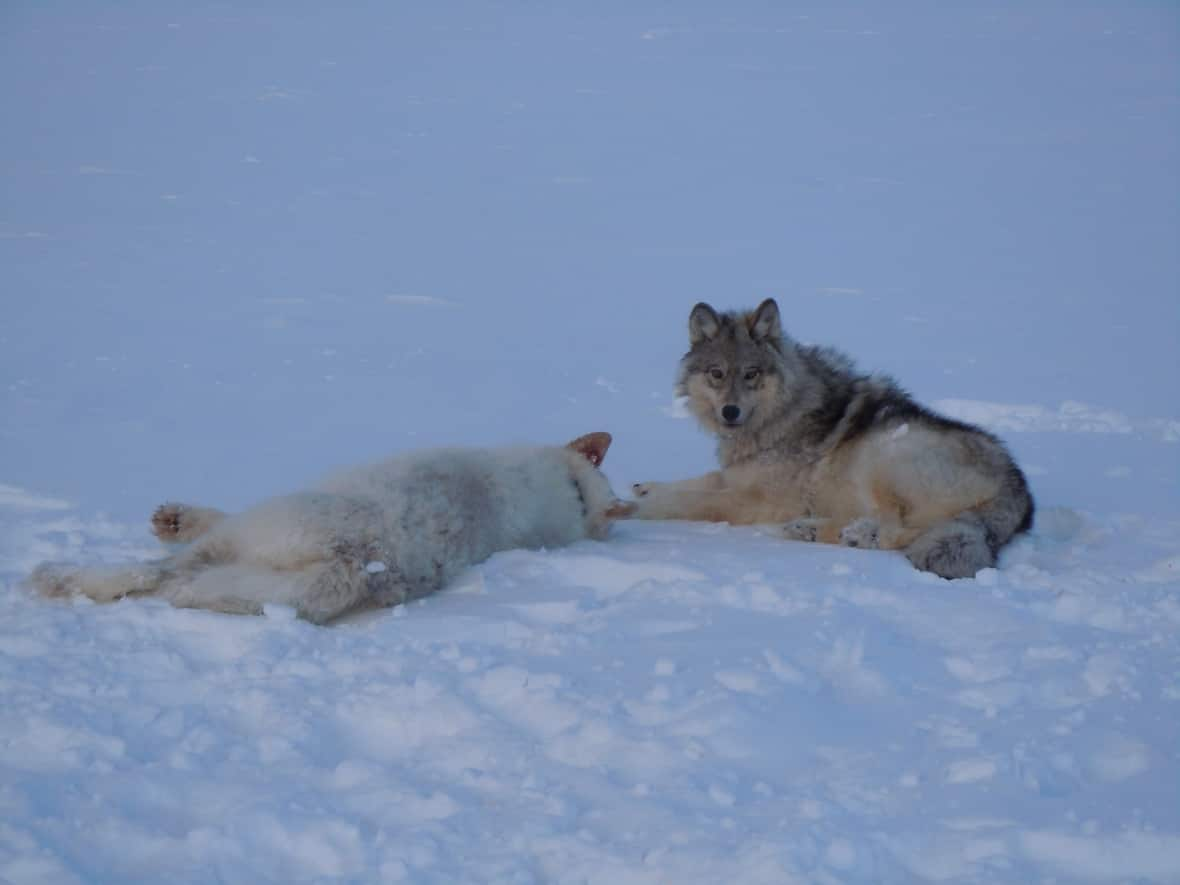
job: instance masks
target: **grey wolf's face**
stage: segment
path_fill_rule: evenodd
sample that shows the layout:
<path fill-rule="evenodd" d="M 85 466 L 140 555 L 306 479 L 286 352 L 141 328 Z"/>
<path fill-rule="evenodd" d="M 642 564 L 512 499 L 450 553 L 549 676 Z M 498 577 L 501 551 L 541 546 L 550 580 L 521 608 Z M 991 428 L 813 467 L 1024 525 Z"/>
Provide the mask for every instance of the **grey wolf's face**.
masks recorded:
<path fill-rule="evenodd" d="M 766 412 L 766 407 L 775 402 L 782 383 L 779 351 L 776 346 L 781 334 L 777 304 L 768 298 L 755 312 L 719 315 L 708 304 L 700 303 L 693 308 L 689 322 L 691 348 L 682 361 L 679 392 L 689 398 L 690 408 L 706 428 L 722 436 L 731 436 L 740 431 L 757 427 Z"/>

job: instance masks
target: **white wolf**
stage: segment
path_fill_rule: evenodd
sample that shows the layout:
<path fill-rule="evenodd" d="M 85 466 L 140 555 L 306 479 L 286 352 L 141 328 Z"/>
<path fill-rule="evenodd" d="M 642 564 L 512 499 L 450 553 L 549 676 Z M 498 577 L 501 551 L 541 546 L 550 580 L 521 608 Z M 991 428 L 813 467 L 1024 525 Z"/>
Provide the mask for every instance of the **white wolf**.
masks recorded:
<path fill-rule="evenodd" d="M 399 604 L 437 590 L 466 568 L 503 549 L 557 547 L 585 538 L 604 539 L 611 521 L 627 512 L 598 468 L 612 439 L 606 432 L 583 435 L 566 446 L 434 450 L 407 454 L 333 476 L 312 490 L 270 499 L 237 515 L 175 503 L 162 505 L 153 516 L 153 531 L 164 541 L 193 543 L 168 558 L 128 566 L 79 568 L 45 562 L 33 571 L 30 581 L 45 596 L 64 596 L 79 593 L 101 602 L 129 595 L 155 594 L 177 606 L 247 614 L 260 613 L 265 603 L 287 604 L 312 623 L 324 623 L 358 608 Z"/>

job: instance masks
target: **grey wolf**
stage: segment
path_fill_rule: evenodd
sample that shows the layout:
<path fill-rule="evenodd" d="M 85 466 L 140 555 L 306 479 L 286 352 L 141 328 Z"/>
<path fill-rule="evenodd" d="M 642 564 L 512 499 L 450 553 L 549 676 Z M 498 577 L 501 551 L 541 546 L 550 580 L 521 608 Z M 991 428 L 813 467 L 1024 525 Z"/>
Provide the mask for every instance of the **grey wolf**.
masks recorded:
<path fill-rule="evenodd" d="M 680 363 L 677 390 L 704 428 L 717 436 L 720 469 L 687 481 L 635 484 L 634 518 L 722 521 L 738 524 L 784 522 L 786 538 L 903 551 L 916 568 L 948 578 L 968 577 L 996 563 L 999 551 L 1016 534 L 1030 529 L 1035 507 L 1024 476 L 1000 440 L 982 429 L 937 414 L 919 405 L 889 377 L 860 374 L 849 359 L 834 349 L 797 344 L 782 331 L 778 305 L 770 298 L 753 311 L 719 313 L 706 303 L 697 303 L 689 317 L 690 348 Z"/>
<path fill-rule="evenodd" d="M 247 614 L 259 614 L 267 602 L 293 606 L 300 617 L 321 624 L 355 609 L 398 604 L 438 590 L 466 568 L 501 550 L 563 546 L 583 538 L 604 539 L 611 521 L 624 511 L 599 468 L 612 439 L 606 432 L 583 435 L 565 446 L 432 450 L 407 454 L 338 474 L 305 492 L 274 498 L 233 516 L 212 508 L 173 503 L 162 505 L 152 517 L 153 532 L 165 542 L 189 542 L 189 546 L 163 559 L 126 566 L 81 568 L 48 563 L 36 567 L 29 582 L 46 596 L 82 595 L 104 602 L 131 595 L 159 595 L 177 606 Z"/>

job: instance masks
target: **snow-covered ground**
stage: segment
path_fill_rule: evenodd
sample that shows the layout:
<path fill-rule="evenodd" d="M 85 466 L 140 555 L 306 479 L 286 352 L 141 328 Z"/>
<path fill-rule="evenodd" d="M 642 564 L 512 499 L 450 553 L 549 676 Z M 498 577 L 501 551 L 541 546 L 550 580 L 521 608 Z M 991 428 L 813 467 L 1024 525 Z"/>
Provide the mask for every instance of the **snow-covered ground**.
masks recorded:
<path fill-rule="evenodd" d="M 7 4 L 0 20 L 0 688 L 0 883 L 352 881 L 641 883 L 1178 882 L 1180 873 L 1180 15 L 1168 4 L 882 5 L 863 12 L 811 4 L 425 4 L 334 9 L 278 4 L 243 7 L 190 4 Z M 146 515 L 168 497 L 234 509 L 360 460 L 424 445 L 559 442 L 598 428 L 616 434 L 605 468 L 617 488 L 709 470 L 712 450 L 669 391 L 693 302 L 746 307 L 772 294 L 797 338 L 842 346 L 869 368 L 889 370 L 928 404 L 996 430 L 1027 469 L 1040 509 L 1036 529 L 976 580 L 945 582 L 913 571 L 900 555 L 789 543 L 764 528 L 625 522 L 607 542 L 497 555 L 448 590 L 415 604 L 316 629 L 275 608 L 262 618 L 218 616 L 136 599 L 106 606 L 36 600 L 19 582 L 40 559 L 112 562 L 158 555 Z"/>

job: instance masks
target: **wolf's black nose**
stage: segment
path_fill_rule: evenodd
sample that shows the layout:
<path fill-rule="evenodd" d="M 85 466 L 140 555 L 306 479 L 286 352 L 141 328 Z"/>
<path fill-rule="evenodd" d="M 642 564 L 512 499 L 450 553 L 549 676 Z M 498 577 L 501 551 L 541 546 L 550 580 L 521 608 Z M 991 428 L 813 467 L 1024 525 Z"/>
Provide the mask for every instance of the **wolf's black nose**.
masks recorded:
<path fill-rule="evenodd" d="M 730 404 L 731 405 L 725 405 L 722 410 L 722 417 L 726 422 L 733 423 L 739 418 L 741 411 L 738 406 Z"/>

